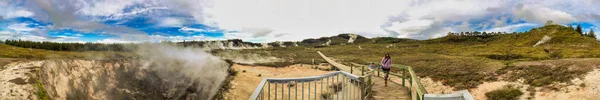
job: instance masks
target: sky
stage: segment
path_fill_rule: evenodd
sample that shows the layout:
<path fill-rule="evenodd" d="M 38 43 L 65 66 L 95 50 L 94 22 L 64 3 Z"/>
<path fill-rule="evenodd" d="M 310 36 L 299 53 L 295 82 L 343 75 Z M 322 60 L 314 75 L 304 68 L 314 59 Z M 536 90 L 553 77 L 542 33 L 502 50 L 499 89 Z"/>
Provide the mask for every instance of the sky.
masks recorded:
<path fill-rule="evenodd" d="M 299 41 L 303 39 L 337 35 L 343 33 L 353 33 L 368 37 L 391 37 L 421 39 L 430 39 L 444 36 L 449 32 L 476 31 L 501 32 L 522 32 L 533 28 L 542 26 L 549 20 L 562 25 L 582 25 L 585 31 L 594 30 L 599 30 L 600 18 L 600 1 L 596 0 L 0 0 L 0 40 L 15 39 L 38 41 L 69 42 L 128 43 L 171 41 L 212 40 L 238 39 L 254 42 Z"/>

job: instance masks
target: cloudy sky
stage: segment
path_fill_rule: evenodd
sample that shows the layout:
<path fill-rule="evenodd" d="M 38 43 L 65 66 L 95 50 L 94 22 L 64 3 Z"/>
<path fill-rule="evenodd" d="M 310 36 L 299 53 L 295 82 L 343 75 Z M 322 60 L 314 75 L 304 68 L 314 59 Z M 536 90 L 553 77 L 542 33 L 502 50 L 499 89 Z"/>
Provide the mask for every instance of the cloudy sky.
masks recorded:
<path fill-rule="evenodd" d="M 546 21 L 551 20 L 556 23 L 566 25 L 574 25 L 581 24 L 586 31 L 599 29 L 595 26 L 600 25 L 600 1 L 596 0 L 0 0 L 0 40 L 11 39 L 64 42 L 100 42 L 104 43 L 127 42 L 149 42 L 168 41 L 241 39 L 254 42 L 297 41 L 307 38 L 315 38 L 336 35 L 342 33 L 354 33 L 369 37 L 389 36 L 402 38 L 425 39 L 440 37 L 449 32 L 472 31 L 524 31 L 543 25 Z"/>

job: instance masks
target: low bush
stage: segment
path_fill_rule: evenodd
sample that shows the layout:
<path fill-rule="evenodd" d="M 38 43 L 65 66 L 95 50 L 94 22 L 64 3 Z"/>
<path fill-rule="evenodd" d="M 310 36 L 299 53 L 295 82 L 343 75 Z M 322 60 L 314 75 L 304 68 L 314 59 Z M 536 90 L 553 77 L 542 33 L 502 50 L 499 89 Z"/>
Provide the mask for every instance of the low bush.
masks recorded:
<path fill-rule="evenodd" d="M 523 92 L 522 92 L 518 89 L 514 87 L 509 85 L 510 86 L 505 86 L 505 87 L 501 89 L 495 90 L 485 93 L 485 94 L 488 99 L 489 100 L 515 100 L 519 99 L 520 96 L 523 95 Z"/>

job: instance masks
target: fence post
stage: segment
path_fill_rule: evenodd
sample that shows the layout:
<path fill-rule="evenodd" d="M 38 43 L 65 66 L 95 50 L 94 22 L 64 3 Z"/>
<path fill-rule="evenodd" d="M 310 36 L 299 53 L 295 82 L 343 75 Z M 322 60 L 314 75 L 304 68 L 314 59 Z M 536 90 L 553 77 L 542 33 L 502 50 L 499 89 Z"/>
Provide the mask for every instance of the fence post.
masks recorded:
<path fill-rule="evenodd" d="M 351 71 L 350 73 L 353 74 L 353 67 L 354 66 L 350 65 L 350 70 L 351 68 L 350 72 Z"/>
<path fill-rule="evenodd" d="M 402 69 L 403 73 L 402 71 L 403 76 L 402 81 L 402 85 L 405 86 L 405 80 L 407 76 L 406 75 L 406 69 Z"/>
<path fill-rule="evenodd" d="M 362 66 L 361 69 L 361 75 L 364 75 L 365 69 L 364 71 L 364 66 Z"/>
<path fill-rule="evenodd" d="M 366 82 L 365 83 L 364 79 L 365 81 L 364 76 L 360 76 L 362 77 L 359 77 L 360 82 L 361 82 L 359 86 L 361 91 L 359 92 L 361 92 L 360 95 L 360 100 L 364 100 L 366 96 L 366 90 L 365 86 Z"/>
<path fill-rule="evenodd" d="M 380 72 L 381 68 L 377 68 L 376 71 L 377 69 L 377 77 L 380 77 Z"/>
<path fill-rule="evenodd" d="M 314 69 L 317 65 L 315 65 L 315 61 L 316 60 L 312 59 L 312 64 Z"/>

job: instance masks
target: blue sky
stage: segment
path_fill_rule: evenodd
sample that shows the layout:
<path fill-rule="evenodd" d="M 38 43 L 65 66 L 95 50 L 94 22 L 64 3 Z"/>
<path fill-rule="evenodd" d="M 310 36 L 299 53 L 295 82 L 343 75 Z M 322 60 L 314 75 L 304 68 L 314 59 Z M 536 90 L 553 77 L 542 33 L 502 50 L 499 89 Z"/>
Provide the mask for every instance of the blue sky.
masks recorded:
<path fill-rule="evenodd" d="M 543 25 L 546 21 L 551 20 L 558 24 L 575 26 L 581 24 L 586 31 L 599 29 L 595 26 L 600 24 L 600 11 L 595 10 L 600 3 L 593 0 L 499 0 L 484 1 L 478 0 L 331 0 L 293 0 L 289 1 L 273 0 L 2 0 L 0 4 L 4 9 L 0 9 L 0 40 L 9 39 L 17 39 L 39 41 L 70 42 L 93 42 L 108 43 L 207 40 L 241 39 L 254 42 L 297 41 L 307 38 L 315 38 L 343 33 L 353 33 L 369 37 L 389 36 L 402 38 L 425 39 L 440 37 L 449 32 L 472 31 L 492 31 L 521 32 Z"/>

